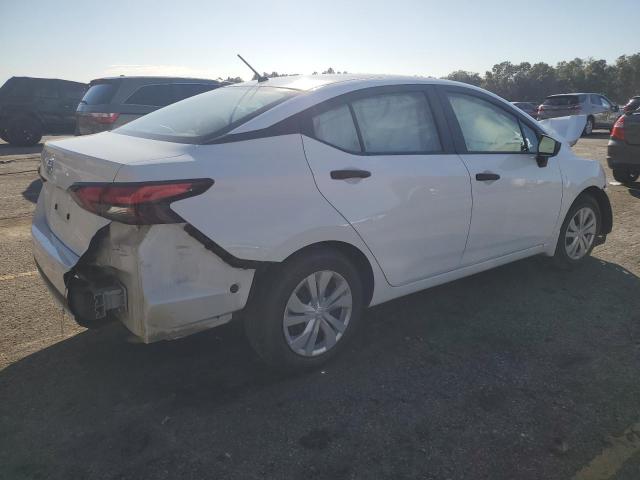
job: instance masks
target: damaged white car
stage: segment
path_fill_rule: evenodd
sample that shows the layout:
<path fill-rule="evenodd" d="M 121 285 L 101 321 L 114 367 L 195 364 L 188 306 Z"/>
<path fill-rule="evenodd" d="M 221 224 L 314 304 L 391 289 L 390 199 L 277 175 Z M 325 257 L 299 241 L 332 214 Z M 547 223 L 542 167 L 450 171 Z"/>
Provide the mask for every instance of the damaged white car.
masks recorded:
<path fill-rule="evenodd" d="M 249 340 L 264 361 L 286 368 L 303 368 L 319 364 L 343 348 L 361 322 L 366 307 L 533 255 L 546 254 L 565 267 L 580 263 L 612 229 L 612 212 L 605 190 L 605 175 L 599 163 L 576 157 L 567 144 L 551 139 L 550 132 L 507 102 L 483 90 L 454 82 L 408 77 L 325 75 L 272 79 L 220 88 L 163 108 L 114 131 L 48 143 L 43 150 L 40 170 L 43 184 L 32 227 L 35 261 L 49 287 L 82 325 L 93 326 L 115 318 L 145 342 L 179 337 L 226 323 L 241 312 Z"/>

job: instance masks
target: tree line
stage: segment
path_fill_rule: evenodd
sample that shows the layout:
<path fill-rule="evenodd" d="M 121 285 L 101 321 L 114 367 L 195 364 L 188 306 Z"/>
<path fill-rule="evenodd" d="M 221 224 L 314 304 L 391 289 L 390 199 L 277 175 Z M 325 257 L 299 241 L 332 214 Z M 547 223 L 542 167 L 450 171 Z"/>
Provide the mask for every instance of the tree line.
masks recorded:
<path fill-rule="evenodd" d="M 570 61 L 562 61 L 553 66 L 543 62 L 535 63 L 524 62 L 517 64 L 505 61 L 495 65 L 483 75 L 463 70 L 454 71 L 444 78 L 482 87 L 510 101 L 525 101 L 540 103 L 546 96 L 559 93 L 586 92 L 600 93 L 620 104 L 624 104 L 631 96 L 640 95 L 640 52 L 632 55 L 623 55 L 617 58 L 614 64 L 609 64 L 604 60 L 576 58 Z M 269 78 L 292 75 L 275 72 L 270 73 L 264 72 L 264 76 Z M 346 74 L 347 70 L 335 72 L 333 68 L 329 68 L 320 74 Z M 224 81 L 235 83 L 243 81 L 240 77 L 228 78 Z"/>
<path fill-rule="evenodd" d="M 526 62 L 516 64 L 506 61 L 495 65 L 483 75 L 462 70 L 452 72 L 444 78 L 482 87 L 510 101 L 527 101 L 539 103 L 547 96 L 553 94 L 577 92 L 588 92 L 601 93 L 617 103 L 624 104 L 631 96 L 640 95 L 640 52 L 632 55 L 623 55 L 617 58 L 614 64 L 609 64 L 604 60 L 574 58 L 570 61 L 559 62 L 555 67 L 543 62 L 533 64 Z"/>

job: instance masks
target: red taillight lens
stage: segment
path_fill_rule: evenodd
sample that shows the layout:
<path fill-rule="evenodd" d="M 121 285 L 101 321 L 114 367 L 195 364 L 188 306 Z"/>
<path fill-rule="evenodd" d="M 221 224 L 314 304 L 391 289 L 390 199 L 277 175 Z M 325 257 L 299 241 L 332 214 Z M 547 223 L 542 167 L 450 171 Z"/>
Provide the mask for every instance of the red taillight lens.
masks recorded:
<path fill-rule="evenodd" d="M 126 183 L 81 183 L 72 185 L 69 189 L 70 194 L 76 203 L 84 209 L 106 218 L 123 223 L 139 225 L 148 224 L 180 223 L 184 221 L 181 217 L 170 209 L 170 204 L 175 201 L 201 194 L 213 185 L 214 181 L 210 179 L 191 179 L 183 180 L 156 182 Z"/>
<path fill-rule="evenodd" d="M 103 124 L 111 124 L 115 122 L 119 117 L 119 113 L 88 113 L 90 114 L 85 114 L 94 120 L 98 123 Z"/>
<path fill-rule="evenodd" d="M 618 119 L 615 123 L 611 131 L 611 138 L 612 138 L 623 141 L 625 140 L 624 129 L 624 116 L 622 116 L 618 118 Z"/>

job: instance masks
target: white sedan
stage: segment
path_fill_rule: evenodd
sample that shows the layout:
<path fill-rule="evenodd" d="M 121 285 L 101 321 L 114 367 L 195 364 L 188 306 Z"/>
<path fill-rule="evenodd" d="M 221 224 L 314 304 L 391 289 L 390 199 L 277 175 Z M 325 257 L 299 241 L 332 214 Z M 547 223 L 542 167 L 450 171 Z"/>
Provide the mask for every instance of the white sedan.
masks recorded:
<path fill-rule="evenodd" d="M 533 255 L 548 255 L 565 268 L 581 263 L 612 229 L 612 212 L 605 189 L 605 175 L 599 163 L 576 157 L 567 145 L 550 137 L 554 134 L 504 100 L 481 89 L 455 82 L 409 77 L 325 75 L 280 78 L 225 87 L 176 103 L 110 132 L 46 143 L 40 171 L 44 183 L 32 225 L 34 256 L 43 277 L 53 292 L 82 325 L 94 326 L 116 318 L 145 342 L 181 337 L 241 317 L 251 344 L 266 362 L 285 368 L 315 367 L 342 349 L 361 323 L 364 308 Z"/>

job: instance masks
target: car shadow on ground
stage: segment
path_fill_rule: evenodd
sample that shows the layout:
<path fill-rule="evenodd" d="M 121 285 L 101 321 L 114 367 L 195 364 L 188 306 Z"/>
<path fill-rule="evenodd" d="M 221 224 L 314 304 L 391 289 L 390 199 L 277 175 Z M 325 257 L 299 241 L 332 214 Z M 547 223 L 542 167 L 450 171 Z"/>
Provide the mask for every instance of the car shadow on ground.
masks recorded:
<path fill-rule="evenodd" d="M 42 181 L 39 179 L 32 181 L 22 193 L 23 197 L 30 202 L 36 203 L 39 195 L 42 188 Z"/>
<path fill-rule="evenodd" d="M 591 133 L 591 134 L 587 136 L 583 136 L 582 138 L 597 139 L 608 139 L 610 136 L 610 132 L 607 130 L 596 130 Z"/>
<path fill-rule="evenodd" d="M 43 148 L 43 142 L 36 145 L 24 147 L 11 145 L 7 143 L 0 143 L 0 157 L 7 156 L 21 155 L 34 154 L 40 154 Z"/>
<path fill-rule="evenodd" d="M 637 415 L 640 290 L 640 279 L 620 266 L 590 257 L 580 270 L 569 272 L 550 269 L 546 258 L 532 258 L 370 308 L 358 337 L 345 352 L 320 370 L 291 376 L 267 370 L 255 359 L 237 323 L 175 341 L 146 345 L 127 342 L 128 334 L 116 323 L 96 331 L 85 331 L 17 361 L 0 372 L 0 477 L 7 478 L 302 478 L 380 478 L 385 471 L 388 477 L 566 479 L 602 447 L 602 437 L 611 428 L 625 428 L 630 416 Z M 572 446 L 571 454 L 553 454 L 558 437 Z"/>

